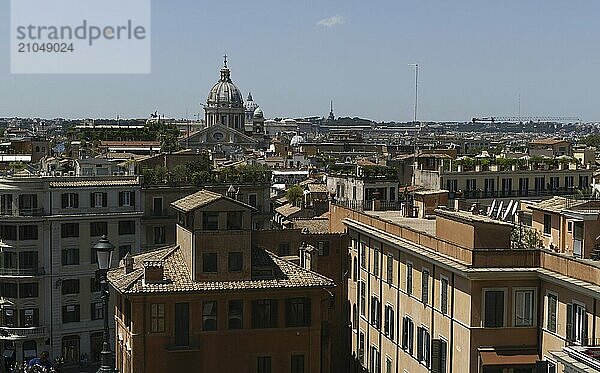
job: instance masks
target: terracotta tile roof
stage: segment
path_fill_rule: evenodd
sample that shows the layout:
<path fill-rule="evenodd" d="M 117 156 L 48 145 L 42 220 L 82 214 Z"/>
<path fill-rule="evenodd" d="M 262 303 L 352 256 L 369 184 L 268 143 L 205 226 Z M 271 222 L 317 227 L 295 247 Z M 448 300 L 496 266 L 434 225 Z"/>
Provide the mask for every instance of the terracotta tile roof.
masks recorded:
<path fill-rule="evenodd" d="M 185 212 L 191 211 L 215 201 L 224 197 L 223 195 L 213 192 L 206 190 L 201 190 L 197 192 L 172 202 L 172 206 Z"/>
<path fill-rule="evenodd" d="M 301 207 L 294 206 L 290 203 L 288 203 L 275 209 L 276 212 L 286 217 L 288 217 L 296 213 L 301 211 Z"/>
<path fill-rule="evenodd" d="M 133 186 L 140 185 L 139 179 L 136 177 L 132 178 L 124 179 L 121 178 L 109 179 L 100 178 L 77 180 L 79 179 L 70 179 L 63 181 L 51 181 L 49 184 L 50 188 L 59 188 L 82 187 L 102 187 L 125 186 Z"/>
<path fill-rule="evenodd" d="M 567 200 L 563 197 L 555 196 L 555 197 L 529 205 L 528 208 L 534 210 L 540 210 L 542 211 L 558 213 L 567 207 Z"/>
<path fill-rule="evenodd" d="M 308 189 L 310 193 L 328 193 L 327 186 L 324 184 L 318 184 L 314 183 L 312 184 L 308 184 Z"/>
<path fill-rule="evenodd" d="M 295 264 L 285 260 L 265 250 L 258 248 L 252 249 L 252 270 L 271 268 L 274 275 L 267 278 L 254 274 L 250 280 L 224 281 L 193 281 L 182 252 L 179 246 L 159 249 L 134 256 L 134 267 L 132 272 L 126 274 L 123 263 L 117 268 L 109 270 L 108 277 L 110 282 L 120 293 L 131 294 L 190 292 L 223 291 L 230 290 L 259 289 L 290 288 L 328 287 L 335 286 L 333 280 L 312 271 L 307 270 Z M 165 281 L 154 283 L 147 283 L 143 281 L 144 269 L 144 261 L 159 261 L 163 263 Z"/>
<path fill-rule="evenodd" d="M 313 234 L 322 233 L 329 233 L 329 218 L 312 218 L 310 219 L 298 219 L 293 221 L 293 228 L 300 229 L 307 229 L 309 233 Z"/>
<path fill-rule="evenodd" d="M 540 139 L 531 141 L 530 144 L 535 145 L 554 145 L 562 143 L 568 142 L 567 140 L 563 140 L 557 139 L 548 138 L 546 139 Z"/>
<path fill-rule="evenodd" d="M 171 203 L 173 207 L 182 211 L 187 212 L 192 211 L 196 209 L 207 205 L 211 203 L 220 199 L 226 199 L 233 202 L 255 211 L 255 208 L 247 204 L 237 200 L 228 197 L 224 195 L 204 189 L 197 192 L 182 198 Z"/>

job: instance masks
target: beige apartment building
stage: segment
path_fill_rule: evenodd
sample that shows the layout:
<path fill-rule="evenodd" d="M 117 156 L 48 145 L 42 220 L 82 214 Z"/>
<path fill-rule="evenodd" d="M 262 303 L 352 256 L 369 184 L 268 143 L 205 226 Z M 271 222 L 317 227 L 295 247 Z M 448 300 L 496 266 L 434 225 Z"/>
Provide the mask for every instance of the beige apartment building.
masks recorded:
<path fill-rule="evenodd" d="M 352 266 L 348 280 L 348 295 L 351 318 L 351 351 L 356 365 L 354 371 L 395 373 L 448 372 L 520 373 L 525 372 L 593 372 L 595 345 L 600 332 L 600 317 L 597 302 L 600 297 L 600 267 L 594 261 L 577 258 L 538 247 L 524 248 L 518 243 L 510 243 L 513 225 L 466 212 L 436 210 L 436 220 L 410 219 L 399 217 L 392 212 L 380 213 L 363 213 L 332 204 L 330 212 L 331 231 L 345 230 L 349 236 L 350 261 Z M 588 359 L 577 359 L 577 354 Z"/>
<path fill-rule="evenodd" d="M 98 361 L 101 348 L 103 324 L 103 311 L 98 283 L 95 278 L 96 255 L 92 248 L 104 233 L 117 248 L 113 260 L 114 266 L 127 252 L 139 250 L 141 233 L 140 184 L 138 177 L 115 176 L 99 177 L 6 177 L 0 179 L 0 240 L 2 247 L 0 255 L 0 334 L 2 355 L 5 364 L 30 358 L 45 350 L 49 351 L 52 359 L 63 356 L 67 364 Z"/>
<path fill-rule="evenodd" d="M 119 372 L 174 372 L 178 371 L 270 373 L 283 372 L 331 372 L 331 357 L 332 321 L 335 284 L 332 280 L 255 245 L 251 215 L 257 210 L 244 202 L 206 190 L 202 190 L 175 201 L 170 205 L 177 211 L 177 244 L 129 257 L 109 272 L 109 281 L 116 291 L 116 361 Z"/>

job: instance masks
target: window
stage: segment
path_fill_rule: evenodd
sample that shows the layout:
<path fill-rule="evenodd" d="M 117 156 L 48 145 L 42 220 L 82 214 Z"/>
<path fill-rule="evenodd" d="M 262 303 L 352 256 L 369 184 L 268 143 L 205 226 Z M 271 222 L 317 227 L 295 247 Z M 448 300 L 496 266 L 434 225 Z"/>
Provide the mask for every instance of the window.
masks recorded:
<path fill-rule="evenodd" d="M 403 319 L 403 324 L 402 345 L 402 349 L 411 355 L 413 354 L 413 349 L 414 327 L 414 323 L 407 315 Z"/>
<path fill-rule="evenodd" d="M 504 326 L 504 290 L 485 290 L 484 293 L 484 327 L 500 327 Z"/>
<path fill-rule="evenodd" d="M 176 303 L 175 306 L 174 329 L 175 341 L 175 345 L 180 347 L 189 346 L 190 317 L 189 316 L 189 303 Z M 126 324 L 128 326 L 131 324 L 127 321 Z"/>
<path fill-rule="evenodd" d="M 243 212 L 241 211 L 231 211 L 227 212 L 227 229 L 230 230 L 241 230 L 243 226 L 242 219 L 243 221 Z"/>
<path fill-rule="evenodd" d="M 366 246 L 365 242 L 360 242 L 359 248 L 360 256 L 360 264 L 363 269 L 366 269 Z"/>
<path fill-rule="evenodd" d="M 229 252 L 228 257 L 228 266 L 229 272 L 238 272 L 242 271 L 243 265 L 243 253 L 241 252 Z"/>
<path fill-rule="evenodd" d="M 249 194 L 248 197 L 248 204 L 253 207 L 257 207 L 257 195 L 255 194 Z"/>
<path fill-rule="evenodd" d="M 165 332 L 165 304 L 159 304 L 153 303 L 155 304 L 151 304 L 151 333 L 161 333 Z"/>
<path fill-rule="evenodd" d="M 166 240 L 165 235 L 165 227 L 163 226 L 156 226 L 153 228 L 154 234 L 154 244 L 165 244 Z"/>
<path fill-rule="evenodd" d="M 11 225 L 1 225 L 0 228 L 0 238 L 1 236 L 3 240 L 17 240 L 17 226 Z"/>
<path fill-rule="evenodd" d="M 376 296 L 372 296 L 371 298 L 370 317 L 371 324 L 375 327 L 379 329 L 380 328 L 381 308 L 381 304 L 379 300 Z"/>
<path fill-rule="evenodd" d="M 99 237 L 103 235 L 107 235 L 108 231 L 107 222 L 91 222 L 90 225 L 90 236 L 93 237 Z"/>
<path fill-rule="evenodd" d="M 153 200 L 153 208 L 152 212 L 154 216 L 162 216 L 164 215 L 163 208 L 163 198 L 161 197 L 154 197 Z"/>
<path fill-rule="evenodd" d="M 329 246 L 329 241 L 319 241 L 317 247 L 318 245 L 318 250 L 319 256 L 329 256 L 330 251 Z"/>
<path fill-rule="evenodd" d="M 66 248 L 61 250 L 62 262 L 62 266 L 69 265 L 78 265 L 79 263 L 79 248 Z"/>
<path fill-rule="evenodd" d="M 286 300 L 286 326 L 291 327 L 299 327 L 310 326 L 311 322 L 311 302 L 310 298 L 292 298 Z"/>
<path fill-rule="evenodd" d="M 243 329 L 243 300 L 230 300 L 228 303 L 228 329 Z"/>
<path fill-rule="evenodd" d="M 371 361 L 370 372 L 375 373 L 380 373 L 380 361 L 381 359 L 380 354 L 376 346 L 372 346 L 371 349 Z"/>
<path fill-rule="evenodd" d="M 387 281 L 390 285 L 391 284 L 393 283 L 393 256 L 392 254 L 388 254 L 387 259 Z"/>
<path fill-rule="evenodd" d="M 363 331 L 361 330 L 359 334 L 358 356 L 360 363 L 364 365 L 364 361 L 365 343 L 365 335 Z"/>
<path fill-rule="evenodd" d="M 39 311 L 36 307 L 35 309 L 22 309 L 20 313 L 20 327 L 34 327 L 39 326 Z"/>
<path fill-rule="evenodd" d="M 440 309 L 442 314 L 447 315 L 448 313 L 448 292 L 449 282 L 448 278 L 444 277 L 441 277 L 440 282 Z"/>
<path fill-rule="evenodd" d="M 35 283 L 23 283 L 19 284 L 19 297 L 22 298 L 33 298 L 38 297 L 38 283 L 34 282 Z"/>
<path fill-rule="evenodd" d="M 514 326 L 533 326 L 534 298 L 534 290 L 516 290 L 514 295 L 515 309 L 515 315 Z"/>
<path fill-rule="evenodd" d="M 353 330 L 356 330 L 358 327 L 358 322 L 359 318 L 358 313 L 357 304 L 353 304 L 352 311 L 352 324 Z"/>
<path fill-rule="evenodd" d="M 74 238 L 79 237 L 79 224 L 77 223 L 62 223 L 61 226 L 61 238 Z"/>
<path fill-rule="evenodd" d="M 13 195 L 11 194 L 1 194 L 0 197 L 0 213 L 4 215 L 11 215 L 12 213 L 13 199 Z"/>
<path fill-rule="evenodd" d="M 278 255 L 281 256 L 289 256 L 290 254 L 290 243 L 288 242 L 283 242 L 278 244 Z"/>
<path fill-rule="evenodd" d="M 413 268 L 412 263 L 408 262 L 407 261 L 406 268 L 406 291 L 409 296 L 412 295 L 413 285 L 412 280 L 412 276 Z"/>
<path fill-rule="evenodd" d="M 557 295 L 552 293 L 548 293 L 547 298 L 547 329 L 552 332 L 557 332 L 557 313 L 558 299 Z"/>
<path fill-rule="evenodd" d="M 18 287 L 16 283 L 0 283 L 1 287 L 0 289 L 2 292 L 2 297 L 11 298 L 16 298 L 18 297 L 17 293 L 18 289 Z"/>
<path fill-rule="evenodd" d="M 213 331 L 217 330 L 217 301 L 204 301 L 203 304 L 202 323 L 203 321 L 202 328 L 203 331 Z"/>
<path fill-rule="evenodd" d="M 252 328 L 273 328 L 277 326 L 277 301 L 272 299 L 261 299 L 252 301 Z"/>
<path fill-rule="evenodd" d="M 429 293 L 428 289 L 429 281 L 429 271 L 423 268 L 422 273 L 421 292 L 422 298 L 422 302 L 426 304 L 428 303 L 428 297 Z"/>
<path fill-rule="evenodd" d="M 38 226 L 36 225 L 25 225 L 19 227 L 19 239 L 22 240 L 37 240 L 38 238 Z"/>
<path fill-rule="evenodd" d="M 62 307 L 62 323 L 79 322 L 80 320 L 80 306 L 78 305 L 66 305 Z"/>
<path fill-rule="evenodd" d="M 131 253 L 131 245 L 127 244 L 129 245 L 119 245 L 119 249 L 118 247 L 119 253 L 119 261 L 125 257 L 128 253 Z"/>
<path fill-rule="evenodd" d="M 128 207 L 135 206 L 135 192 L 133 191 L 121 191 L 123 192 L 119 192 L 119 206 L 124 207 Z"/>
<path fill-rule="evenodd" d="M 17 253 L 4 251 L 0 253 L 0 268 L 7 269 L 16 269 L 16 254 Z"/>
<path fill-rule="evenodd" d="M 206 211 L 202 213 L 203 217 L 203 230 L 219 230 L 218 226 L 219 214 L 218 212 L 210 212 Z"/>
<path fill-rule="evenodd" d="M 394 340 L 395 334 L 394 336 L 395 330 L 395 321 L 394 310 L 392 306 L 390 305 L 386 305 L 385 308 L 384 332 L 384 334 L 390 338 L 392 340 Z"/>
<path fill-rule="evenodd" d="M 217 271 L 217 253 L 203 253 L 202 257 L 203 259 L 203 272 L 206 273 L 216 273 Z"/>
<path fill-rule="evenodd" d="M 127 220 L 129 221 L 119 221 L 118 226 L 118 234 L 121 235 L 126 235 L 135 234 L 135 221 L 131 220 Z"/>
<path fill-rule="evenodd" d="M 92 192 L 90 195 L 90 207 L 95 208 L 107 207 L 107 193 L 103 192 Z"/>
<path fill-rule="evenodd" d="M 66 362 L 79 363 L 81 358 L 80 353 L 80 337 L 76 335 L 72 336 L 66 336 L 62 338 L 62 356 Z"/>
<path fill-rule="evenodd" d="M 361 280 L 360 283 L 360 299 L 361 315 L 364 316 L 365 316 L 366 312 L 366 286 L 365 282 Z"/>
<path fill-rule="evenodd" d="M 37 269 L 38 261 L 38 253 L 35 251 L 25 251 L 19 253 L 19 263 L 20 269 L 33 270 Z"/>
<path fill-rule="evenodd" d="M 573 230 L 573 223 L 572 221 L 568 221 L 567 226 L 567 230 L 570 234 Z"/>
<path fill-rule="evenodd" d="M 90 292 L 93 293 L 98 292 L 101 290 L 100 285 L 100 281 L 95 277 L 91 277 L 90 280 Z"/>
<path fill-rule="evenodd" d="M 304 373 L 304 355 L 294 354 L 291 357 L 291 373 Z"/>
<path fill-rule="evenodd" d="M 15 312 L 15 310 L 11 309 L 4 309 L 3 312 L 3 321 L 2 319 L 3 326 L 8 327 L 15 327 L 16 323 Z"/>
<path fill-rule="evenodd" d="M 78 294 L 80 292 L 79 279 L 65 279 L 67 280 L 62 280 L 62 295 L 74 294 Z"/>
<path fill-rule="evenodd" d="M 417 359 L 426 366 L 429 366 L 430 360 L 430 335 L 428 331 L 425 327 L 418 327 L 417 330 Z"/>
<path fill-rule="evenodd" d="M 78 197 L 79 197 L 77 193 L 63 193 L 61 196 L 61 206 L 63 209 L 66 208 L 78 208 L 79 204 Z"/>
<path fill-rule="evenodd" d="M 380 276 L 379 275 L 379 256 L 380 256 L 378 248 L 375 247 L 373 250 L 373 272 L 376 277 Z"/>
<path fill-rule="evenodd" d="M 566 329 L 567 339 L 572 342 L 579 345 L 587 345 L 587 315 L 586 311 L 585 306 L 577 303 L 567 304 L 567 318 Z"/>
<path fill-rule="evenodd" d="M 257 357 L 257 368 L 256 372 L 259 373 L 271 373 L 271 357 L 269 356 L 264 356 L 260 357 Z"/>
<path fill-rule="evenodd" d="M 355 257 L 353 259 L 353 281 L 356 282 L 358 277 L 358 259 L 359 258 Z"/>
<path fill-rule="evenodd" d="M 95 302 L 91 303 L 91 320 L 98 320 L 103 319 L 103 302 Z"/>
<path fill-rule="evenodd" d="M 432 344 L 431 369 L 432 373 L 446 373 L 447 357 L 447 342 L 442 339 L 433 339 Z"/>
<path fill-rule="evenodd" d="M 392 373 L 392 361 L 390 357 L 388 356 L 386 356 L 386 373 Z"/>
<path fill-rule="evenodd" d="M 543 229 L 543 233 L 546 235 L 550 235 L 551 233 L 551 215 L 547 214 L 544 214 Z"/>

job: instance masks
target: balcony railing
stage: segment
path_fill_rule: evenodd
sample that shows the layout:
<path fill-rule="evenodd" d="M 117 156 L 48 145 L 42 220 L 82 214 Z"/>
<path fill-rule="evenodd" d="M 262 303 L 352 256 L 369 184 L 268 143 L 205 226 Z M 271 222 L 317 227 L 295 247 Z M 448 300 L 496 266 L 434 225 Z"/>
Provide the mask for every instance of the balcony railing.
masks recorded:
<path fill-rule="evenodd" d="M 38 326 L 36 327 L 21 327 L 17 328 L 9 327 L 0 327 L 0 338 L 11 339 L 22 339 L 39 338 L 47 336 L 47 330 L 45 326 Z"/>
<path fill-rule="evenodd" d="M 45 212 L 44 208 L 40 207 L 41 208 L 32 208 L 10 209 L 1 209 L 0 211 L 0 215 L 7 216 L 44 216 Z"/>
<path fill-rule="evenodd" d="M 351 200 L 341 201 L 337 200 L 332 202 L 333 204 L 347 208 L 357 211 L 400 211 L 406 203 L 406 201 L 391 201 L 369 200 Z"/>
<path fill-rule="evenodd" d="M 486 198 L 492 198 L 531 197 L 558 196 L 573 195 L 575 188 L 558 188 L 560 189 L 536 190 L 513 190 L 497 191 L 475 190 L 453 191 L 449 192 L 449 198 L 453 199 L 456 198 L 477 199 Z"/>
<path fill-rule="evenodd" d="M 172 218 L 176 216 L 176 215 L 175 211 L 171 209 L 167 209 L 155 210 L 154 209 L 149 211 L 144 215 L 144 218 L 149 219 Z"/>
<path fill-rule="evenodd" d="M 45 274 L 45 270 L 42 266 L 41 268 L 0 268 L 0 276 L 39 276 Z"/>

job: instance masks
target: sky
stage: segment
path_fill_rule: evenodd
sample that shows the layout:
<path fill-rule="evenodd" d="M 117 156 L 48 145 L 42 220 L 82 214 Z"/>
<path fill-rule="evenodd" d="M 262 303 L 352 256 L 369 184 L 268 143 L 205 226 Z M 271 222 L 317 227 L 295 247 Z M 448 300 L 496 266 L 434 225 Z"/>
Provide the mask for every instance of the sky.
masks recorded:
<path fill-rule="evenodd" d="M 378 121 L 408 121 L 413 119 L 415 75 L 411 63 L 419 63 L 419 102 L 418 119 L 437 121 L 466 121 L 475 116 L 518 115 L 520 98 L 521 115 L 577 116 L 586 121 L 600 120 L 600 47 L 597 17 L 600 12 L 600 2 L 596 0 L 472 0 L 439 1 L 369 0 L 260 0 L 246 1 L 152 0 L 152 73 L 137 75 L 11 75 L 9 54 L 10 0 L 0 0 L 0 117 L 88 118 L 145 117 L 157 110 L 170 118 L 192 118 L 200 111 L 210 89 L 218 79 L 224 53 L 227 53 L 233 81 L 246 97 L 249 91 L 268 117 L 291 117 L 328 114 L 330 100 L 334 101 L 336 116 L 357 116 Z"/>

